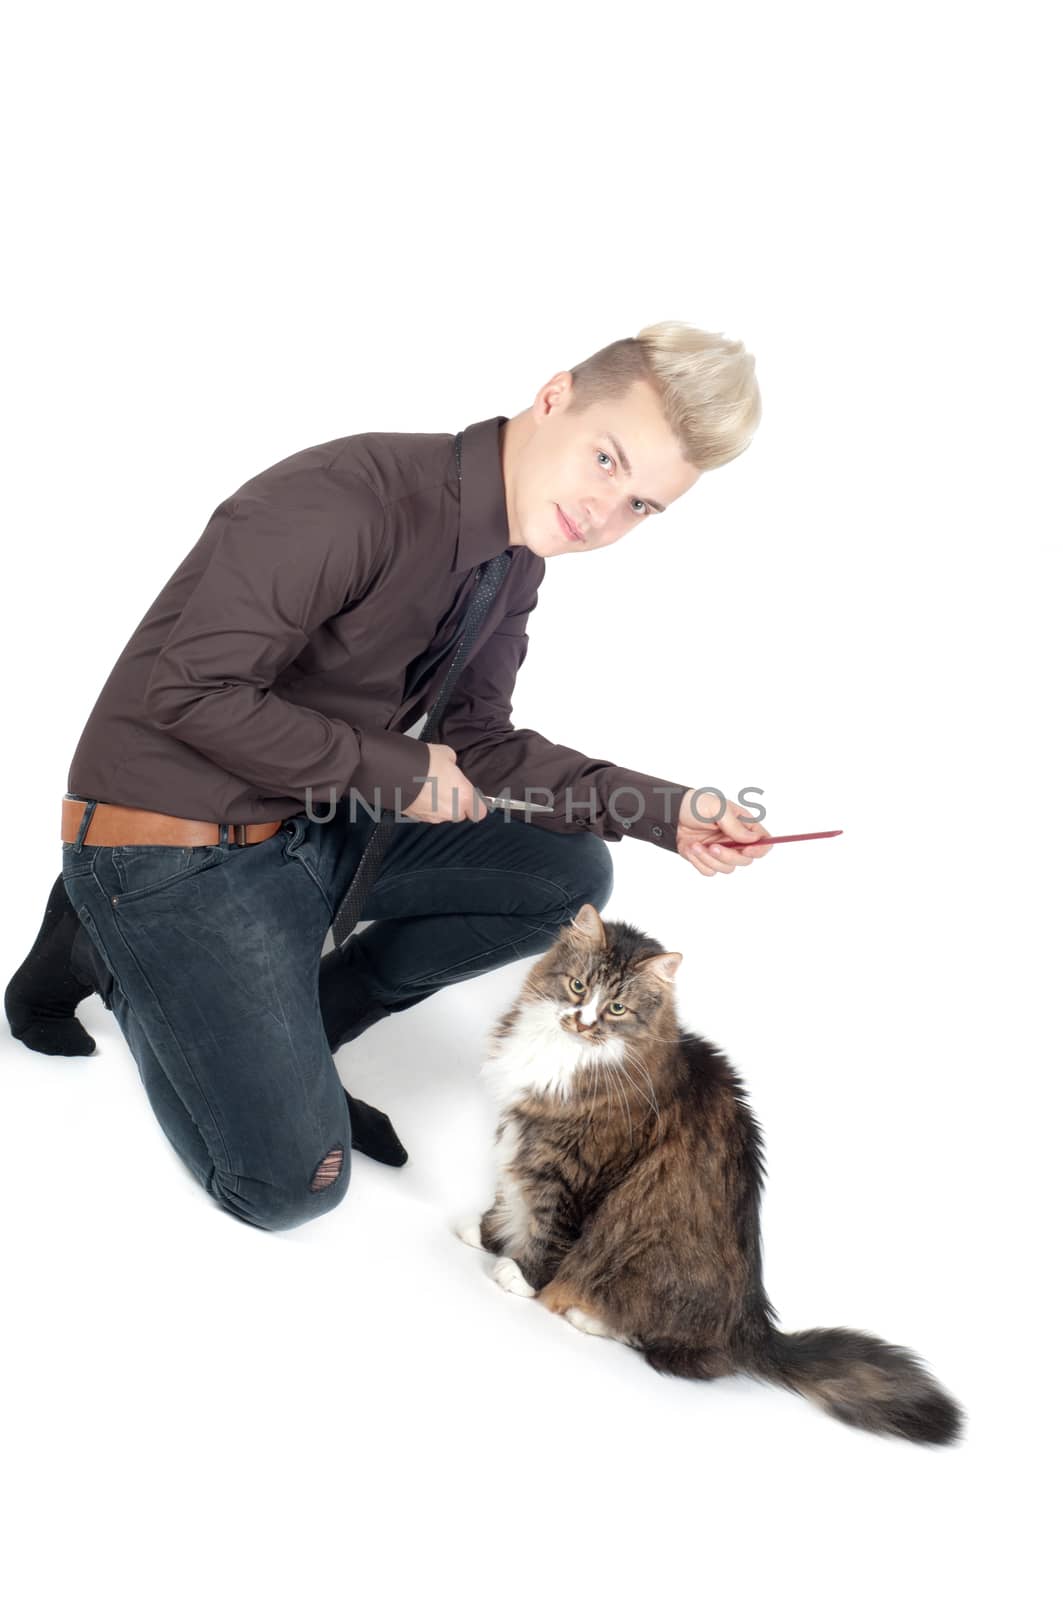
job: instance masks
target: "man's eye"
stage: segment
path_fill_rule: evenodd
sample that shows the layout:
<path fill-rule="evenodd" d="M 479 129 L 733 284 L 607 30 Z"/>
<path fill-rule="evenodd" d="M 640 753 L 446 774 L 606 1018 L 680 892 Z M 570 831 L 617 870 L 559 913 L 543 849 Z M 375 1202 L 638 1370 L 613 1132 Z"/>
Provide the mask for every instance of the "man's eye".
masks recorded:
<path fill-rule="evenodd" d="M 602 458 L 611 463 L 613 458 L 607 453 L 601 450 L 597 450 L 597 457 Z M 646 503 L 636 497 L 632 503 L 642 506 L 648 515 L 648 508 L 646 508 Z"/>

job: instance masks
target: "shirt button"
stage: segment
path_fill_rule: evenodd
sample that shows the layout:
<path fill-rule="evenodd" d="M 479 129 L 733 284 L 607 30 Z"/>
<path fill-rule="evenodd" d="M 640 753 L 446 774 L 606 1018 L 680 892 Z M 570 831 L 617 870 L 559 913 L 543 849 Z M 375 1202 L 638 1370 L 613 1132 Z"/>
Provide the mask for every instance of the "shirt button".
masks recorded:
<path fill-rule="evenodd" d="M 662 828 L 657 825 L 653 825 L 652 832 L 655 837 L 660 837 L 662 834 Z"/>

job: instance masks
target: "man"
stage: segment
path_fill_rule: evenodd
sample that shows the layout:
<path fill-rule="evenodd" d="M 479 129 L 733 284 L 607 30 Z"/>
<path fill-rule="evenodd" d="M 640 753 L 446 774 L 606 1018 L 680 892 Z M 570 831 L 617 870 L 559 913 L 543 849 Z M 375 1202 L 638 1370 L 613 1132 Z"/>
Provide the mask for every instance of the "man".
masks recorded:
<path fill-rule="evenodd" d="M 446 985 L 545 950 L 586 900 L 603 909 L 613 886 L 609 842 L 632 836 L 679 853 L 703 876 L 747 866 L 771 845 L 736 850 L 719 841 L 764 839 L 764 829 L 722 797 L 596 759 L 511 724 L 511 698 L 547 558 L 597 550 L 665 512 L 702 474 L 745 449 L 761 415 L 752 359 L 739 344 L 679 323 L 659 323 L 548 379 L 523 413 L 480 421 L 453 435 L 363 433 L 304 450 L 259 473 L 219 506 L 126 645 L 97 700 L 73 757 L 63 815 L 63 864 L 36 943 L 4 997 L 11 1030 L 36 1050 L 87 1054 L 94 1046 L 73 1011 L 95 987 L 117 1017 L 160 1125 L 190 1171 L 225 1210 L 256 1227 L 285 1229 L 332 1209 L 347 1192 L 351 1146 L 398 1165 L 407 1158 L 386 1117 L 344 1094 L 332 1051 L 387 1015 L 410 1007 Z M 436 743 L 408 736 L 440 686 L 481 566 L 506 549 L 510 563 L 449 696 Z M 413 825 L 397 826 L 361 914 L 371 925 L 321 960 L 322 947 L 382 807 Z M 487 809 L 483 796 L 528 801 L 542 810 Z M 590 708 L 595 674 L 577 662 L 573 674 Z"/>

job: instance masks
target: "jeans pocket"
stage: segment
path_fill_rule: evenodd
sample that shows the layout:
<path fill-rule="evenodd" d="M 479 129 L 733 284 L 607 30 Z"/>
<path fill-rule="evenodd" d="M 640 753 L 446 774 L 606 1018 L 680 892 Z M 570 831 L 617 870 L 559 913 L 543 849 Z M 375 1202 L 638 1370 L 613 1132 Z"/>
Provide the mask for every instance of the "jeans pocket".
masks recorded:
<path fill-rule="evenodd" d="M 91 845 L 83 845 L 81 850 L 77 851 L 73 843 L 62 842 L 62 876 L 65 882 L 88 876 L 93 873 L 97 850 L 101 847 Z"/>
<path fill-rule="evenodd" d="M 281 825 L 280 832 L 286 836 L 284 847 L 284 854 L 289 857 L 299 850 L 305 842 L 309 825 L 309 817 L 304 814 L 296 814 L 284 820 Z"/>
<path fill-rule="evenodd" d="M 110 872 L 120 891 L 110 896 L 112 906 L 118 909 L 169 890 L 225 860 L 231 847 L 221 845 L 185 846 L 157 845 L 122 845 L 108 849 Z"/>
<path fill-rule="evenodd" d="M 331 899 L 324 883 L 316 868 L 317 854 L 313 841 L 308 839 L 310 820 L 306 814 L 299 814 L 284 820 L 281 831 L 287 836 L 284 846 L 284 857 L 297 862 L 303 869 L 320 894 L 331 917 L 334 910 Z"/>

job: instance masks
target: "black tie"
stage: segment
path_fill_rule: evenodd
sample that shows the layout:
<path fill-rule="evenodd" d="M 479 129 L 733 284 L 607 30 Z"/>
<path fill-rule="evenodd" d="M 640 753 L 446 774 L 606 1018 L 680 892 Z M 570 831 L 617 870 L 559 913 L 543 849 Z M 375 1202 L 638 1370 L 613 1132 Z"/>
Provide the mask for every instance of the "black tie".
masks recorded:
<path fill-rule="evenodd" d="M 417 739 L 426 742 L 434 741 L 450 693 L 473 641 L 503 580 L 513 552 L 508 547 L 479 567 L 473 592 L 461 628 L 461 632 L 444 680 Z M 341 949 L 352 936 L 397 822 L 395 818 L 382 816 L 373 829 L 354 876 L 331 925 L 336 949 Z M 459 432 L 455 441 L 459 482 L 461 473 Z"/>

